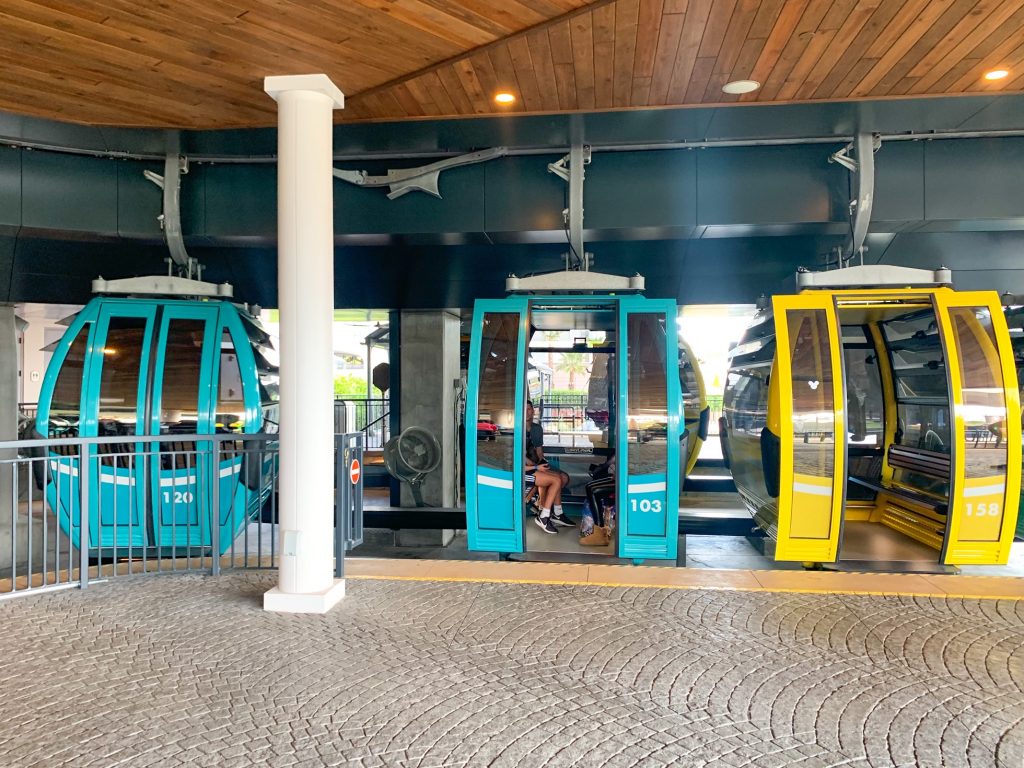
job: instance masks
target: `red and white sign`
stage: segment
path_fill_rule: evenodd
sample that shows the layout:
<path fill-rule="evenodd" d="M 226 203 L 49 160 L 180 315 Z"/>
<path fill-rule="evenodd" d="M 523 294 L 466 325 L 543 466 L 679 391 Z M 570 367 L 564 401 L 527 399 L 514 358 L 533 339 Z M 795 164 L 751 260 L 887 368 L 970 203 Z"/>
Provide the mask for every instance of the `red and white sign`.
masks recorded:
<path fill-rule="evenodd" d="M 354 486 L 357 484 L 360 478 L 361 470 L 359 459 L 353 459 L 350 464 L 349 470 L 351 482 Z"/>

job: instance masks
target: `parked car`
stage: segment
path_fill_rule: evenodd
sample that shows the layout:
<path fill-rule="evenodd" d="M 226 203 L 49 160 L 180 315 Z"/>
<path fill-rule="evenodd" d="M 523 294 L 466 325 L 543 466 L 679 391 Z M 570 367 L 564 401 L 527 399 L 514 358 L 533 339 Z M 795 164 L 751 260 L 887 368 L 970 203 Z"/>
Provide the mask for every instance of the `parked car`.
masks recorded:
<path fill-rule="evenodd" d="M 495 441 L 499 433 L 499 427 L 491 421 L 485 420 L 479 420 L 477 423 L 477 439 Z"/>

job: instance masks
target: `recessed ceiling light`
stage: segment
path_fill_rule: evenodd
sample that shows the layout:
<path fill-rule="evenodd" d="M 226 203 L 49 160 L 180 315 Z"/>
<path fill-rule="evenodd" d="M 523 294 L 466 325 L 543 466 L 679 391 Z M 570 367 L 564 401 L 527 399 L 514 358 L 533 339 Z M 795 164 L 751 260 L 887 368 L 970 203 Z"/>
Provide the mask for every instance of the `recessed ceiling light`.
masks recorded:
<path fill-rule="evenodd" d="M 494 99 L 497 103 L 502 104 L 510 104 L 515 101 L 515 97 L 512 93 L 508 92 L 500 92 L 494 95 Z"/>
<path fill-rule="evenodd" d="M 723 92 L 736 95 L 750 93 L 760 88 L 761 84 L 759 82 L 751 80 L 737 80 L 725 84 L 722 88 Z"/>
<path fill-rule="evenodd" d="M 984 78 L 991 81 L 1003 79 L 1009 75 L 1009 71 L 1004 69 L 996 69 L 985 73 Z"/>

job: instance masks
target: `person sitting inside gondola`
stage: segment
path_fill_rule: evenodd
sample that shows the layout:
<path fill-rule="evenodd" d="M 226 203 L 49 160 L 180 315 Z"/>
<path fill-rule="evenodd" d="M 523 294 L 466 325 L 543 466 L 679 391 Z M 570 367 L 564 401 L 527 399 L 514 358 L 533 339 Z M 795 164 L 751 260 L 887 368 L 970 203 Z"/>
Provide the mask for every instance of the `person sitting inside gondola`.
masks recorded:
<path fill-rule="evenodd" d="M 614 504 L 615 489 L 614 468 L 614 455 L 607 458 L 602 464 L 590 466 L 590 473 L 593 480 L 586 485 L 587 504 L 594 521 L 592 530 L 588 531 L 581 530 L 580 544 L 587 546 L 602 546 L 609 543 L 609 520 L 606 519 L 605 510 Z"/>
<path fill-rule="evenodd" d="M 535 520 L 537 524 L 545 533 L 556 534 L 558 531 L 552 519 L 552 510 L 561 488 L 560 482 L 556 475 L 547 470 L 547 463 L 535 463 L 528 455 L 524 461 L 526 490 L 529 496 L 536 490 L 540 501 L 540 510 Z"/>
<path fill-rule="evenodd" d="M 526 455 L 524 464 L 526 475 L 527 493 L 525 498 L 528 504 L 536 490 L 540 500 L 540 509 L 536 519 L 537 525 L 547 533 L 557 533 L 556 525 L 574 527 L 575 523 L 564 514 L 561 504 L 561 495 L 563 487 L 568 481 L 568 477 L 565 473 L 551 469 L 543 454 L 543 431 L 539 424 L 535 424 L 533 419 L 534 411 L 532 401 L 527 401 L 525 415 Z"/>

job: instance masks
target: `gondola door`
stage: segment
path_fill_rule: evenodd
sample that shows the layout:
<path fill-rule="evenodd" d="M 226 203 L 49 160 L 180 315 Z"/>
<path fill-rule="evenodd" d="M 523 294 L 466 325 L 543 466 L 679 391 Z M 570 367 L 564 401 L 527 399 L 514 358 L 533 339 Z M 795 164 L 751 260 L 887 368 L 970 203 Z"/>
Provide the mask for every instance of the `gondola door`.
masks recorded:
<path fill-rule="evenodd" d="M 1020 404 L 1012 349 L 1004 315 L 995 293 L 938 291 L 935 297 L 945 347 L 954 413 L 952 445 L 963 449 L 953 456 L 953 473 L 942 562 L 946 564 L 1005 564 L 1008 559 L 1018 511 L 1021 474 L 1021 433 L 1019 427 Z"/>
<path fill-rule="evenodd" d="M 218 304 L 181 303 L 165 305 L 158 320 L 148 434 L 166 436 L 196 434 L 214 433 L 213 402 L 214 371 L 219 351 Z M 149 456 L 150 480 L 150 502 L 155 543 L 166 551 L 175 552 L 179 547 L 196 546 L 210 543 L 210 494 L 208 487 L 213 443 L 206 441 L 172 441 L 161 443 L 161 450 Z"/>
<path fill-rule="evenodd" d="M 471 335 L 465 429 L 466 433 L 466 458 L 467 532 L 469 550 L 508 552 L 522 552 L 524 548 L 523 514 L 524 390 L 527 335 L 527 301 L 524 297 L 500 300 L 481 300 L 476 303 Z"/>
<path fill-rule="evenodd" d="M 83 390 L 80 436 L 121 437 L 146 434 L 146 418 L 149 365 L 156 309 L 152 303 L 112 301 L 101 305 L 91 343 Z M 145 513 L 148 481 L 146 462 L 140 458 L 146 447 L 140 443 L 110 442 L 91 447 L 87 471 L 91 474 L 95 491 L 90 497 L 89 522 L 89 540 L 91 549 L 129 550 L 151 544 L 152 540 Z"/>
<path fill-rule="evenodd" d="M 678 512 L 682 418 L 681 391 L 678 371 L 675 367 L 678 358 L 675 302 L 629 297 L 620 300 L 619 339 L 626 352 L 619 367 L 617 461 L 618 557 L 636 560 L 676 558 L 678 543 Z"/>
<path fill-rule="evenodd" d="M 761 446 L 766 478 L 773 474 L 778 478 L 778 523 L 776 559 L 809 562 L 835 562 L 840 545 L 845 488 L 845 454 L 846 438 L 844 406 L 845 401 L 839 329 L 832 295 L 807 293 L 795 296 L 778 296 L 773 298 L 776 335 L 777 364 L 775 370 L 779 395 L 780 433 L 778 440 L 765 428 L 762 433 Z"/>

